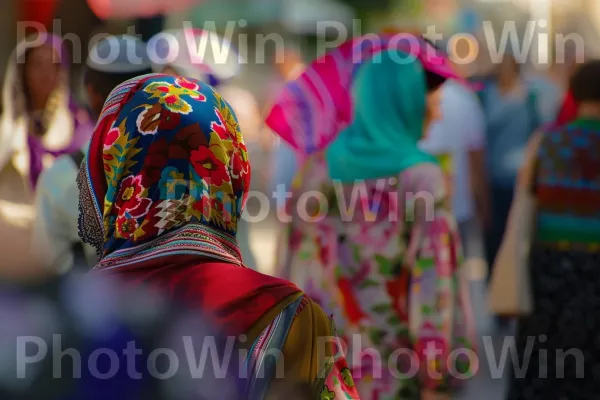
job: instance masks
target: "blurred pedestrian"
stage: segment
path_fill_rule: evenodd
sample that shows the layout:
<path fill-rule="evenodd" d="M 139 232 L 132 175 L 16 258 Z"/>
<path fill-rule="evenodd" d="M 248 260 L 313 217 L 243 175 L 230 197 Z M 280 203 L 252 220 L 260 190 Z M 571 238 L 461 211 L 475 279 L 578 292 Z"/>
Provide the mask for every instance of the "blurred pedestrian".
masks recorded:
<path fill-rule="evenodd" d="M 71 93 L 69 84 L 70 62 L 62 40 L 57 36 L 42 33 L 34 38 L 29 38 L 18 45 L 9 62 L 3 88 L 3 111 L 0 122 L 0 233 L 0 251 L 1 257 L 0 268 L 13 269 L 17 275 L 36 265 L 30 250 L 30 238 L 35 216 L 33 207 L 34 195 L 41 172 L 52 164 L 55 158 L 78 149 L 90 138 L 93 126 L 88 112 L 77 104 Z"/>
<path fill-rule="evenodd" d="M 600 318 L 597 312 L 600 289 L 600 252 L 600 191 L 598 184 L 600 178 L 600 61 L 594 60 L 587 63 L 576 72 L 571 81 L 570 89 L 578 108 L 576 119 L 564 124 L 556 124 L 541 132 L 531 141 L 519 179 L 520 187 L 533 193 L 536 203 L 536 223 L 530 251 L 530 270 L 534 309 L 531 315 L 519 319 L 516 345 L 520 359 L 526 357 L 529 361 L 523 373 L 517 376 L 516 370 L 511 378 L 507 400 L 562 398 L 577 400 L 594 398 L 600 388 L 593 372 L 600 368 L 600 356 L 596 334 L 600 325 Z"/>
<path fill-rule="evenodd" d="M 539 127 L 555 118 L 555 112 L 560 98 L 558 93 L 546 97 L 541 91 L 539 85 L 526 78 L 521 71 L 521 66 L 511 53 L 506 55 L 493 76 L 483 81 L 484 88 L 479 93 L 486 121 L 487 170 L 490 181 L 490 198 L 492 199 L 491 220 L 486 229 L 485 238 L 486 258 L 491 269 L 504 233 L 509 210 L 513 197 L 517 173 L 523 162 L 523 156 L 528 140 Z M 553 103 L 555 106 L 543 106 L 547 102 Z"/>
<path fill-rule="evenodd" d="M 245 268 L 235 236 L 247 197 L 251 171 L 242 135 L 233 110 L 213 88 L 185 78 L 153 74 L 120 85 L 106 103 L 78 179 L 80 190 L 80 227 L 83 240 L 96 247 L 100 260 L 94 269 L 94 274 L 119 277 L 133 287 L 146 284 L 191 307 L 199 307 L 213 319 L 219 331 L 238 339 L 235 345 L 251 350 L 244 365 L 250 381 L 246 394 L 249 398 L 264 398 L 271 382 L 282 376 L 312 386 L 316 396 L 322 393 L 354 396 L 352 379 L 348 376 L 344 358 L 339 356 L 332 341 L 335 337 L 333 322 L 322 309 L 291 283 Z"/>
<path fill-rule="evenodd" d="M 344 44 L 308 66 L 304 74 L 288 84 L 267 119 L 272 129 L 290 143 L 304 158 L 292 189 L 289 251 L 292 277 L 338 319 L 341 337 L 352 352 L 352 373 L 359 377 L 357 384 L 362 399 L 419 399 L 448 398 L 453 383 L 447 370 L 437 368 L 448 364 L 448 354 L 457 346 L 470 349 L 473 344 L 468 283 L 461 271 L 461 250 L 455 221 L 448 206 L 445 178 L 435 157 L 420 150 L 417 145 L 430 124 L 439 118 L 439 89 L 448 78 L 457 79 L 445 60 L 425 41 L 415 38 L 418 45 L 396 48 L 398 41 L 382 35 L 379 42 L 370 37 L 359 38 Z M 410 378 L 398 379 L 398 370 L 405 374 L 416 360 L 392 358 L 399 349 L 413 351 L 422 369 Z M 318 193 L 325 200 L 304 204 L 300 201 L 308 193 Z M 456 360 L 461 372 L 469 369 L 467 359 Z M 426 347 L 437 354 L 424 360 Z M 417 193 L 428 201 L 412 200 Z M 352 62 L 361 55 L 359 67 Z"/>
<path fill-rule="evenodd" d="M 468 87 L 451 79 L 441 87 L 441 119 L 432 123 L 430 128 L 420 145 L 422 149 L 438 156 L 447 155 L 451 156 L 451 179 L 452 209 L 457 220 L 466 258 L 478 255 L 472 247 L 476 241 L 475 237 L 481 226 L 489 227 L 490 221 L 490 204 L 488 184 L 486 171 L 485 128 L 485 120 L 481 106 L 475 93 Z"/>

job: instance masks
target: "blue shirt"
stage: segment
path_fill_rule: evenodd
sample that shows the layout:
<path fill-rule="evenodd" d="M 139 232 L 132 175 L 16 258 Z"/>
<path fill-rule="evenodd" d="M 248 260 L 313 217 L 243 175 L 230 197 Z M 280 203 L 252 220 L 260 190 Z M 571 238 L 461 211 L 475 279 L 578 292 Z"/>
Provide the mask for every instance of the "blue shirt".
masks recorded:
<path fill-rule="evenodd" d="M 522 165 L 526 146 L 531 134 L 542 125 L 548 123 L 554 119 L 559 105 L 560 95 L 559 90 L 547 80 L 536 78 L 525 80 L 525 91 L 501 94 L 495 83 L 488 84 L 481 94 L 485 109 L 489 175 L 493 186 L 510 187 L 514 186 L 518 171 Z"/>

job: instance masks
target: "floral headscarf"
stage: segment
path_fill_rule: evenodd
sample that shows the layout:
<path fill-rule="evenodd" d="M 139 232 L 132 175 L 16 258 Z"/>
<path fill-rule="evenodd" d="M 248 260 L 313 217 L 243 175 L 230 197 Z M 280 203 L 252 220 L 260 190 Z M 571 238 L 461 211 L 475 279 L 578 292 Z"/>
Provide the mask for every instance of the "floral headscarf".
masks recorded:
<path fill-rule="evenodd" d="M 106 102 L 90 144 L 88 155 L 81 168 L 78 180 L 80 188 L 80 233 L 83 239 L 97 248 L 101 260 L 96 269 L 127 265 L 168 254 L 198 254 L 236 264 L 242 263 L 235 237 L 250 182 L 250 165 L 236 116 L 227 102 L 211 86 L 196 81 L 159 74 L 150 74 L 125 82 L 113 91 Z"/>

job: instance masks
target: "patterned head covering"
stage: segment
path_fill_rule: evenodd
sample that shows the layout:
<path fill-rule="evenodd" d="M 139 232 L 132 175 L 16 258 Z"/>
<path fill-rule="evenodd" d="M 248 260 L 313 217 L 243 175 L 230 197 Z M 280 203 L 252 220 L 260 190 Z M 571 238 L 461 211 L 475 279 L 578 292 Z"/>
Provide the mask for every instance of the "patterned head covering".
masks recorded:
<path fill-rule="evenodd" d="M 352 182 L 357 179 L 373 179 L 393 176 L 415 165 L 428 162 L 435 163 L 436 158 L 418 148 L 418 143 L 423 135 L 426 116 L 426 104 L 427 88 L 425 71 L 421 63 L 415 60 L 410 63 L 397 63 L 395 60 L 401 57 L 406 58 L 405 54 L 400 56 L 397 50 L 389 50 L 382 53 L 380 59 L 367 62 L 362 67 L 353 88 L 355 116 L 352 124 L 341 132 L 337 136 L 325 151 L 330 177 L 343 182 Z"/>
<path fill-rule="evenodd" d="M 229 104 L 210 86 L 197 81 L 157 74 L 150 74 L 123 83 L 114 90 L 107 100 L 92 138 L 87 158 L 82 164 L 78 181 L 80 188 L 80 234 L 84 240 L 97 248 L 100 259 L 97 269 L 131 264 L 163 255 L 182 254 L 196 254 L 240 265 L 241 259 L 235 237 L 250 182 L 250 167 L 246 150 L 236 117 Z"/>

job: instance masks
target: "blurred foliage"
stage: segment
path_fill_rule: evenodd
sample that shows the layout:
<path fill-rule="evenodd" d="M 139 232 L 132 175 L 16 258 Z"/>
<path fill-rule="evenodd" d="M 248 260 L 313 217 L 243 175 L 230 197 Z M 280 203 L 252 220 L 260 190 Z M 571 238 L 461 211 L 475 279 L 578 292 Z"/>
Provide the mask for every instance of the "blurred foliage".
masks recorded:
<path fill-rule="evenodd" d="M 361 0 L 336 0 L 356 9 L 358 17 L 363 22 L 364 34 L 370 30 L 378 31 L 387 26 L 392 25 L 396 26 L 401 25 L 408 25 L 412 26 L 416 24 L 421 16 L 423 4 L 423 0 L 373 0 L 369 1 Z"/>
<path fill-rule="evenodd" d="M 356 12 L 359 19 L 366 20 L 374 13 L 380 12 L 388 9 L 394 3 L 399 0 L 337 0 L 339 2 L 347 5 L 353 8 Z"/>
<path fill-rule="evenodd" d="M 394 1 L 392 0 L 371 0 L 367 1 L 363 0 L 337 0 L 341 3 L 343 3 L 359 11 L 364 10 L 369 11 L 388 8 Z"/>

